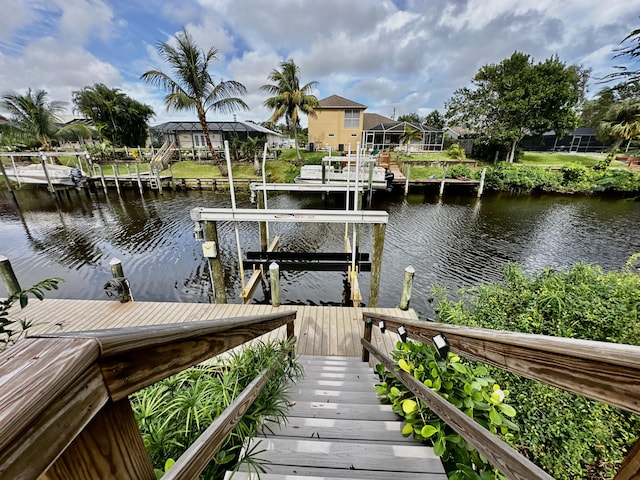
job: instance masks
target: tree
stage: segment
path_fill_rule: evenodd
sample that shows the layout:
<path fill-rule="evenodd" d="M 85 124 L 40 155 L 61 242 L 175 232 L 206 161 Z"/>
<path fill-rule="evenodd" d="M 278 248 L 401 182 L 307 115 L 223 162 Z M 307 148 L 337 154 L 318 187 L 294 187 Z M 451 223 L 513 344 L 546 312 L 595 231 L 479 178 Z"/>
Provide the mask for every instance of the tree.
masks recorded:
<path fill-rule="evenodd" d="M 411 125 L 412 124 L 405 123 L 404 127 L 404 131 L 399 139 L 400 143 L 405 145 L 406 149 L 406 154 L 409 155 L 410 153 L 410 145 L 413 140 L 422 140 L 423 136 L 423 132 L 421 129 Z"/>
<path fill-rule="evenodd" d="M 633 61 L 640 56 L 640 29 L 635 29 L 620 42 L 622 46 L 626 41 L 630 45 L 621 47 L 614 50 L 616 53 L 613 58 L 627 57 Z M 628 82 L 640 81 L 640 70 L 630 70 L 628 66 L 622 65 L 613 67 L 618 71 L 605 76 L 603 80 L 620 79 L 624 79 Z"/>
<path fill-rule="evenodd" d="M 621 102 L 630 101 L 640 101 L 640 80 L 633 82 L 629 82 L 621 83 L 612 87 L 605 87 L 599 91 L 593 99 L 584 102 L 580 118 L 580 125 L 587 127 L 598 128 L 601 121 L 605 120 L 609 112 L 614 105 Z"/>
<path fill-rule="evenodd" d="M 421 125 L 424 121 L 417 113 L 413 112 L 412 113 L 400 115 L 397 119 L 398 122 L 407 122 L 416 125 Z"/>
<path fill-rule="evenodd" d="M 437 110 L 435 110 L 426 115 L 422 123 L 430 127 L 441 130 L 444 129 L 446 122 L 445 117 Z"/>
<path fill-rule="evenodd" d="M 60 101 L 47 101 L 48 93 L 44 90 L 32 91 L 30 87 L 24 96 L 14 92 L 5 94 L 0 102 L 0 106 L 10 114 L 10 124 L 4 128 L 4 133 L 12 139 L 14 143 L 20 143 L 29 148 L 42 148 L 48 151 L 52 150 L 54 144 L 61 140 L 69 140 L 81 137 L 88 137 L 92 134 L 86 125 L 80 124 L 62 125 L 58 116 L 64 109 L 65 103 Z"/>
<path fill-rule="evenodd" d="M 111 89 L 99 82 L 90 87 L 86 87 L 81 90 L 72 93 L 74 103 L 79 111 L 94 123 L 102 140 L 107 140 L 115 146 L 129 146 L 133 147 L 145 144 L 147 137 L 147 122 L 154 114 L 152 108 L 131 98 L 116 88 Z"/>
<path fill-rule="evenodd" d="M 555 56 L 535 65 L 529 55 L 519 52 L 514 52 L 511 57 L 504 60 L 499 64 L 484 65 L 472 80 L 475 88 L 464 88 L 456 90 L 453 96 L 446 104 L 447 110 L 446 116 L 448 120 L 483 133 L 493 141 L 509 146 L 508 162 L 513 162 L 516 146 L 527 133 L 539 134 L 552 129 L 559 136 L 576 127 L 577 119 L 575 108 L 581 98 L 583 85 L 586 72 L 579 66 L 566 66 Z"/>
<path fill-rule="evenodd" d="M 260 88 L 273 96 L 265 100 L 264 105 L 274 111 L 269 121 L 275 123 L 284 117 L 288 128 L 293 132 L 297 158 L 301 162 L 298 142 L 299 114 L 303 113 L 309 116 L 316 116 L 315 109 L 319 107 L 318 99 L 310 93 L 318 82 L 312 81 L 300 87 L 300 70 L 292 58 L 280 64 L 280 70 L 276 69 L 272 71 L 267 79 L 275 83 L 264 85 Z"/>
<path fill-rule="evenodd" d="M 207 144 L 213 158 L 217 158 L 210 137 L 206 116 L 208 111 L 231 113 L 240 109 L 249 110 L 249 106 L 238 96 L 246 94 L 246 88 L 240 83 L 232 80 L 222 81 L 216 84 L 209 72 L 209 65 L 211 61 L 216 59 L 218 51 L 214 46 L 207 51 L 201 50 L 195 43 L 191 35 L 184 29 L 175 36 L 176 47 L 166 42 L 158 42 L 158 50 L 161 57 L 170 67 L 176 77 L 172 77 L 158 69 L 146 71 L 140 78 L 168 92 L 165 97 L 165 102 L 168 110 L 195 110 Z"/>
<path fill-rule="evenodd" d="M 601 137 L 614 139 L 614 143 L 611 150 L 614 151 L 625 141 L 627 141 L 626 151 L 628 151 L 629 145 L 632 139 L 640 136 L 640 102 L 636 101 L 627 101 L 613 105 L 604 120 L 600 123 L 599 132 Z"/>

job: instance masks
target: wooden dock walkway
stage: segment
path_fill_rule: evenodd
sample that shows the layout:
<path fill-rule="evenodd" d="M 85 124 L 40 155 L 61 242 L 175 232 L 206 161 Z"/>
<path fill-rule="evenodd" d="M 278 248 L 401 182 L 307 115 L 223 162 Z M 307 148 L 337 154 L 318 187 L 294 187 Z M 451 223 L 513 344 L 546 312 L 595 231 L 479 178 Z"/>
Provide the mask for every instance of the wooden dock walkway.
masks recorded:
<path fill-rule="evenodd" d="M 311 355 L 361 357 L 361 340 L 363 333 L 362 311 L 371 311 L 403 318 L 417 319 L 414 309 L 404 311 L 393 308 L 354 308 L 331 306 L 305 306 L 285 305 L 278 307 L 266 305 L 216 304 L 157 302 L 131 302 L 122 304 L 116 301 L 48 299 L 40 301 L 32 299 L 23 311 L 16 307 L 11 312 L 13 316 L 31 321 L 34 325 L 29 331 L 30 335 L 49 333 L 92 330 L 229 318 L 276 313 L 293 310 L 297 312 L 294 333 L 297 338 L 296 352 L 301 355 Z M 372 342 L 386 353 L 390 353 L 399 337 L 395 332 L 388 331 L 383 335 L 375 328 Z M 286 326 L 270 333 L 269 338 L 285 338 Z"/>

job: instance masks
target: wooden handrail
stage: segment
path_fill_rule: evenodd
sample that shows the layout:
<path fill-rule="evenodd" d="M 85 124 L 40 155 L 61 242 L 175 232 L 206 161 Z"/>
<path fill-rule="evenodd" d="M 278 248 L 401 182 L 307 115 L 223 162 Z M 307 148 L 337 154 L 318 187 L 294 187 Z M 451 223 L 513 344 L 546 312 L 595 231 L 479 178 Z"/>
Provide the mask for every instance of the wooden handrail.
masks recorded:
<path fill-rule="evenodd" d="M 385 328 L 396 330 L 401 326 L 405 327 L 408 338 L 431 344 L 433 337 L 441 333 L 445 334 L 452 350 L 461 355 L 595 400 L 640 414 L 640 347 L 636 346 L 520 333 L 458 326 L 434 322 L 404 319 L 370 312 L 362 312 L 365 323 L 365 337 L 363 341 L 362 361 L 368 361 L 369 349 L 367 345 L 371 339 L 373 321 L 384 322 Z M 640 469 L 640 439 L 628 455 L 614 480 L 632 480 Z M 489 454 L 482 452 L 464 432 L 456 430 L 488 458 L 492 458 Z M 385 365 L 397 377 L 393 366 Z M 502 469 L 502 462 L 493 464 Z M 448 424 L 450 418 L 441 416 Z M 540 478 L 527 476 L 514 478 Z M 500 454 L 499 449 L 491 454 Z"/>
<path fill-rule="evenodd" d="M 506 476 L 511 480 L 554 480 L 551 476 L 538 467 L 495 435 L 490 432 L 445 399 L 409 374 L 396 368 L 396 363 L 365 339 L 361 339 L 362 347 L 370 352 L 417 397 L 423 401 L 429 408 L 472 445 Z"/>
<path fill-rule="evenodd" d="M 434 322 L 402 319 L 379 314 L 364 312 L 363 317 L 375 321 L 383 321 L 388 329 L 396 329 L 400 326 L 406 327 L 408 337 L 426 343 L 432 343 L 432 337 L 442 332 L 446 335 L 452 350 L 462 355 L 547 384 L 636 413 L 640 413 L 640 347 L 628 345 L 475 328 L 457 326 Z"/>
<path fill-rule="evenodd" d="M 294 311 L 287 311 L 279 314 L 159 326 L 146 326 L 112 330 L 65 333 L 26 338 L 0 356 L 0 478 L 35 479 L 49 469 L 46 479 L 63 478 L 107 478 L 100 474 L 119 467 L 117 478 L 153 478 L 153 470 L 136 426 L 127 396 L 166 377 L 287 324 L 287 336 L 293 336 Z M 94 437 L 106 426 L 117 428 L 111 435 L 101 434 L 106 445 L 96 446 Z M 50 468 L 56 462 L 60 468 Z M 123 441 L 128 448 L 120 448 Z"/>

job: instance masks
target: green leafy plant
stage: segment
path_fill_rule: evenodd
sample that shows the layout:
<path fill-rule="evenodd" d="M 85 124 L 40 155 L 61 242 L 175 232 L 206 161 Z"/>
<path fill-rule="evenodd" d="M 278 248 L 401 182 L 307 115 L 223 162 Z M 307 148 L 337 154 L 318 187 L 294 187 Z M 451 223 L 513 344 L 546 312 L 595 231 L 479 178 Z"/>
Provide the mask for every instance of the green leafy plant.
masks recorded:
<path fill-rule="evenodd" d="M 449 158 L 457 160 L 462 160 L 466 159 L 466 153 L 463 147 L 458 143 L 453 143 L 446 151 L 446 153 Z"/>
<path fill-rule="evenodd" d="M 467 165 L 462 164 L 458 164 L 448 168 L 446 173 L 448 178 L 471 178 L 472 174 L 470 167 Z"/>
<path fill-rule="evenodd" d="M 168 459 L 177 459 L 265 367 L 277 362 L 276 370 L 267 384 L 252 406 L 227 438 L 202 475 L 203 479 L 220 479 L 224 477 L 224 473 L 242 460 L 257 470 L 259 452 L 254 450 L 246 453 L 244 459 L 239 458 L 245 438 L 253 436 L 265 418 L 277 422 L 283 422 L 288 405 L 286 394 L 288 383 L 302 374 L 301 366 L 293 359 L 287 356 L 282 360 L 282 353 L 290 345 L 286 342 L 261 343 L 257 342 L 208 365 L 195 367 L 168 378 L 136 393 L 130 399 L 146 447 L 158 475 L 166 470 Z"/>
<path fill-rule="evenodd" d="M 487 367 L 466 362 L 457 355 L 449 353 L 446 359 L 441 359 L 432 346 L 413 342 L 399 342 L 391 356 L 397 361 L 399 369 L 413 376 L 493 433 L 498 434 L 506 441 L 513 442 L 519 428 L 513 421 L 517 411 L 506 400 L 510 392 L 502 389 L 489 374 Z M 449 474 L 449 479 L 460 480 L 469 478 L 485 480 L 506 478 L 492 466 L 465 440 L 434 413 L 407 388 L 381 365 L 377 365 L 376 370 L 382 381 L 376 388 L 382 400 L 391 404 L 394 412 L 404 418 L 403 435 L 431 443 L 437 456 L 441 457 Z M 469 472 L 475 472 L 473 477 Z"/>
<path fill-rule="evenodd" d="M 633 255 L 624 268 L 604 273 L 600 267 L 579 263 L 563 271 L 547 269 L 533 275 L 526 274 L 522 267 L 511 264 L 504 267 L 502 282 L 459 291 L 459 300 L 451 300 L 442 286 L 435 289 L 436 306 L 441 322 L 493 329 L 639 345 L 640 334 L 638 316 L 640 308 L 640 274 L 637 267 L 639 255 Z M 558 480 L 574 480 L 578 479 L 601 480 L 613 477 L 623 459 L 637 438 L 640 427 L 640 416 L 490 367 L 490 374 L 499 384 L 512 392 L 510 399 L 519 413 L 517 421 L 521 428 L 518 450 Z"/>
<path fill-rule="evenodd" d="M 30 320 L 14 318 L 8 312 L 14 304 L 18 301 L 21 309 L 26 308 L 31 294 L 39 300 L 43 300 L 45 295 L 44 291 L 48 291 L 57 289 L 59 283 L 63 281 L 61 278 L 52 278 L 43 280 L 30 288 L 16 293 L 0 301 L 0 352 L 8 348 L 28 333 L 28 329 L 33 325 Z"/>

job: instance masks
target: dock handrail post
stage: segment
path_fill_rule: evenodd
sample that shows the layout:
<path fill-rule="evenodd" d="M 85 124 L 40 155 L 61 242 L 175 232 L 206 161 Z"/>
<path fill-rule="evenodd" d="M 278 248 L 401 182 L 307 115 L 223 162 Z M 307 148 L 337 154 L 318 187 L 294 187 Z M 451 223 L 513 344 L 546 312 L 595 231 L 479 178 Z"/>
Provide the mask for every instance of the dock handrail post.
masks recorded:
<path fill-rule="evenodd" d="M 135 164 L 135 168 L 139 190 L 141 195 L 143 195 L 144 191 L 143 186 L 141 179 L 140 173 L 139 164 L 137 161 Z"/>
<path fill-rule="evenodd" d="M 119 280 L 122 284 L 123 289 L 120 295 L 120 299 L 121 303 L 126 303 L 133 300 L 131 293 L 130 285 L 124 274 L 123 270 L 122 261 L 119 259 L 114 257 L 109 263 L 110 268 L 113 278 Z"/>
<path fill-rule="evenodd" d="M 214 242 L 216 252 L 215 257 L 208 257 L 207 259 L 209 266 L 215 301 L 216 304 L 226 304 L 227 300 L 225 288 L 224 273 L 221 259 L 216 222 L 206 221 L 204 223 L 204 240 Z"/>
<path fill-rule="evenodd" d="M 409 189 L 410 169 L 411 168 L 410 164 L 407 164 L 405 168 L 405 181 L 404 196 L 407 196 L 408 194 Z"/>
<path fill-rule="evenodd" d="M 114 176 L 117 192 L 120 197 L 121 194 L 120 185 L 119 183 L 118 168 L 116 164 L 112 164 L 112 168 L 113 170 Z"/>
<path fill-rule="evenodd" d="M 49 191 L 54 197 L 55 198 L 56 197 L 56 193 L 55 189 L 52 184 L 47 167 L 46 166 L 46 155 L 43 154 L 41 157 L 41 163 L 47 182 Z"/>
<path fill-rule="evenodd" d="M 413 279 L 415 272 L 414 266 L 407 266 L 404 271 L 404 276 L 402 293 L 400 302 L 399 309 L 404 311 L 408 310 L 411 298 Z"/>
<path fill-rule="evenodd" d="M 278 307 L 281 305 L 280 292 L 279 266 L 276 262 L 272 262 L 269 267 L 269 272 L 271 291 L 271 303 L 273 307 Z"/>
<path fill-rule="evenodd" d="M 486 172 L 486 167 L 484 167 L 481 172 L 480 183 L 477 194 L 477 197 L 480 198 L 483 193 L 485 180 Z"/>
<path fill-rule="evenodd" d="M 386 228 L 386 224 L 381 223 L 377 224 L 374 224 L 374 236 L 372 258 L 372 264 L 370 278 L 370 284 L 369 307 L 373 308 L 377 307 L 379 293 L 382 258 Z"/>
<path fill-rule="evenodd" d="M 0 255 L 0 275 L 7 291 L 8 296 L 14 295 L 22 291 L 22 289 L 12 267 L 9 259 L 3 255 Z"/>
<path fill-rule="evenodd" d="M 7 176 L 4 166 L 0 160 L 0 170 L 3 176 L 8 189 L 11 194 L 15 196 L 12 186 L 8 177 Z"/>
<path fill-rule="evenodd" d="M 372 339 L 372 318 L 366 318 L 365 322 L 363 338 L 370 343 Z M 362 362 L 369 362 L 369 352 L 363 345 L 361 358 Z"/>

